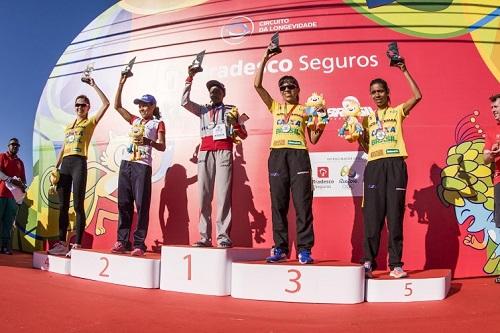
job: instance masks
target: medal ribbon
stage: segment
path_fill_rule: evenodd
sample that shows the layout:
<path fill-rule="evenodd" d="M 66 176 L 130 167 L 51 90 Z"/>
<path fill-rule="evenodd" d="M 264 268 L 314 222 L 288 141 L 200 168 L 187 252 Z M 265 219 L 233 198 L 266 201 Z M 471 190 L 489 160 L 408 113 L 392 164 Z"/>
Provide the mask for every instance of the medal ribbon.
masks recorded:
<path fill-rule="evenodd" d="M 215 108 L 216 111 L 214 113 L 214 108 L 212 108 L 209 110 L 210 122 L 216 124 L 217 124 L 217 116 L 220 110 L 220 109 L 224 107 L 223 105 L 220 105 Z"/>
<path fill-rule="evenodd" d="M 374 112 L 375 114 L 377 124 L 379 129 L 382 129 L 383 127 L 383 122 L 385 119 L 385 115 L 387 111 L 387 108 L 386 108 L 383 113 L 383 118 L 381 121 L 378 115 L 378 110 L 377 110 Z"/>
<path fill-rule="evenodd" d="M 288 124 L 289 119 L 291 115 L 297 106 L 297 105 L 298 104 L 294 105 L 291 109 L 286 115 L 284 118 L 285 125 L 286 124 Z M 285 105 L 285 111 L 286 109 L 286 103 Z"/>

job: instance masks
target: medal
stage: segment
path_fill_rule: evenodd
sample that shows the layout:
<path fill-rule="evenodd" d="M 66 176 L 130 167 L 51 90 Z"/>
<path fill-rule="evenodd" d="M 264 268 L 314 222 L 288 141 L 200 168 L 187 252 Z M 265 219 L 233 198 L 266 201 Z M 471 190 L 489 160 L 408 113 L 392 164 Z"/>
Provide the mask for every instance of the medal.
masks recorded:
<path fill-rule="evenodd" d="M 377 129 L 375 135 L 378 140 L 381 140 L 385 138 L 386 134 L 384 130 L 382 129 Z"/>
<path fill-rule="evenodd" d="M 211 129 L 213 129 L 215 126 L 215 122 L 214 121 L 210 121 L 208 124 L 208 128 Z"/>
<path fill-rule="evenodd" d="M 284 133 L 288 133 L 291 131 L 291 127 L 288 123 L 291 115 L 292 115 L 292 113 L 297 106 L 298 105 L 294 105 L 291 109 L 285 116 L 283 120 L 283 124 L 281 127 L 282 132 Z M 285 111 L 286 109 L 286 103 L 285 105 Z"/>

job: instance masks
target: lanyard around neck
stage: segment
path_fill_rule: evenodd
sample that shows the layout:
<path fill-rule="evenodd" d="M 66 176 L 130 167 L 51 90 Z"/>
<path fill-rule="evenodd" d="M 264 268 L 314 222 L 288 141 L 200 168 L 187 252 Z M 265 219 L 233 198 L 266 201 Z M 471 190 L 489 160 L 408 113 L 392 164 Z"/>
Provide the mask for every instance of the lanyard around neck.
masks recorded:
<path fill-rule="evenodd" d="M 225 105 L 221 104 L 214 108 L 210 108 L 209 112 L 210 122 L 215 123 L 217 123 L 217 117 L 219 112 L 224 106 Z M 214 111 L 215 108 L 215 113 Z"/>
<path fill-rule="evenodd" d="M 296 103 L 286 115 L 285 114 L 284 121 L 286 123 L 288 123 L 290 117 L 297 106 L 297 105 Z M 285 111 L 286 109 L 286 102 L 285 104 Z"/>

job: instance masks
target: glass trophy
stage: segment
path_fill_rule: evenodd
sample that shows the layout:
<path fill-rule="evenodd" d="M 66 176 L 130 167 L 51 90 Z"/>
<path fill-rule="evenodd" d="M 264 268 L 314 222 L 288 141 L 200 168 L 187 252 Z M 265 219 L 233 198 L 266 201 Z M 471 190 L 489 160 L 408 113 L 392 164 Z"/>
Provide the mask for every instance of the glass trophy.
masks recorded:
<path fill-rule="evenodd" d="M 136 57 L 132 58 L 134 59 L 131 59 L 124 69 L 125 70 L 122 70 L 121 74 L 126 76 L 127 78 L 133 76 L 132 69 L 136 59 Z"/>
<path fill-rule="evenodd" d="M 388 58 L 390 59 L 390 66 L 398 66 L 399 63 L 405 63 L 404 58 L 400 56 L 397 44 L 397 42 L 392 42 L 388 45 L 388 49 L 386 53 Z"/>
<path fill-rule="evenodd" d="M 83 72 L 83 74 L 81 78 L 81 81 L 85 83 L 90 84 L 91 82 L 91 74 L 94 69 L 94 64 L 92 63 L 93 64 L 88 64 Z"/>
<path fill-rule="evenodd" d="M 193 61 L 191 66 L 190 67 L 193 71 L 193 73 L 203 72 L 203 68 L 201 66 L 205 53 L 205 50 L 203 50 L 203 51 L 197 54 L 195 59 Z"/>
<path fill-rule="evenodd" d="M 279 33 L 277 32 L 271 37 L 271 41 L 269 45 L 268 44 L 267 53 L 270 54 L 278 54 L 282 52 L 281 48 L 279 46 Z"/>

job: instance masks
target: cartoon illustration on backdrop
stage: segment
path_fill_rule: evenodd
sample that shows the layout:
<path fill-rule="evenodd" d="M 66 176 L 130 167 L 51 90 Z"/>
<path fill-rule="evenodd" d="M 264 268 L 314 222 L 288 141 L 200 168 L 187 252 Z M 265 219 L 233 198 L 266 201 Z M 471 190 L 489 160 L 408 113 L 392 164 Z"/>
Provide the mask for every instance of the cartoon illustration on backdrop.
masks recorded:
<path fill-rule="evenodd" d="M 446 166 L 441 173 L 441 183 L 437 189 L 440 199 L 445 206 L 449 207 L 450 205 L 454 207 L 457 221 L 460 225 L 468 225 L 467 234 L 462 241 L 464 245 L 479 251 L 485 251 L 487 258 L 483 268 L 484 272 L 488 274 L 498 274 L 500 270 L 500 229 L 495 227 L 493 217 L 494 205 L 492 175 L 491 169 L 483 163 L 484 134 L 477 123 L 478 110 L 473 113 L 463 118 L 458 124 L 455 131 L 456 144 L 449 149 L 446 161 Z"/>

